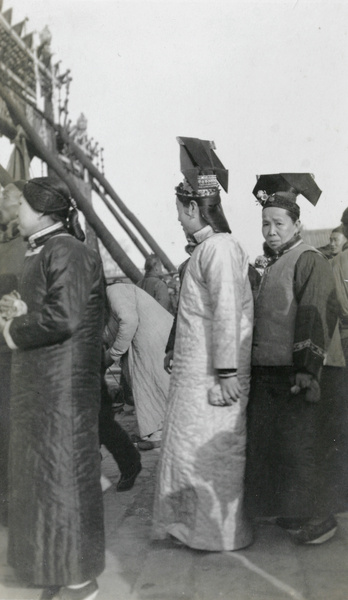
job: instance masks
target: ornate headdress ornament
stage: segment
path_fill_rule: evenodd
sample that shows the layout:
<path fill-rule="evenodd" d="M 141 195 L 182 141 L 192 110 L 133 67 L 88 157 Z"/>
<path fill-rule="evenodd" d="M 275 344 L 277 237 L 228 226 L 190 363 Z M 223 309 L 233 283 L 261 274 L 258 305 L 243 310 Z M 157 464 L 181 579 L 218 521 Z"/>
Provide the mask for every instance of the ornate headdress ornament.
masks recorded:
<path fill-rule="evenodd" d="M 181 171 L 184 176 L 184 181 L 176 187 L 176 192 L 179 198 L 185 199 L 208 200 L 212 204 L 218 204 L 220 201 L 219 190 L 220 192 L 219 182 L 223 188 L 227 193 L 228 185 L 228 171 L 223 165 L 217 156 L 214 151 L 215 145 L 213 141 L 203 140 L 196 138 L 177 137 L 180 147 L 180 155 Z"/>

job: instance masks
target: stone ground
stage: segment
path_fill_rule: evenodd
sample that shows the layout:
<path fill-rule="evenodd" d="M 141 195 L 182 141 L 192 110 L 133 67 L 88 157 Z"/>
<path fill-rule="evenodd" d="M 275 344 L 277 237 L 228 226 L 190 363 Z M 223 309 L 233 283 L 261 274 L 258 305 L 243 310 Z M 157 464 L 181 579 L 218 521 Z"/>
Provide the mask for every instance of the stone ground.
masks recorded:
<path fill-rule="evenodd" d="M 150 536 L 155 473 L 159 449 L 142 453 L 143 470 L 138 477 L 133 489 L 124 493 L 117 493 L 115 487 L 119 474 L 112 457 L 103 450 L 102 470 L 113 485 L 104 492 L 106 540 L 106 569 L 98 580 L 100 589 L 98 600 L 283 600 L 348 600 L 348 513 L 338 515 L 339 528 L 335 537 L 321 546 L 305 547 L 295 545 L 286 533 L 271 523 L 258 524 L 255 531 L 255 543 L 248 548 L 237 552 L 212 553 L 196 551 L 175 546 L 170 542 L 151 542 Z M 12 571 L 6 564 L 6 552 L 7 534 L 6 529 L 0 527 L 0 600 L 39 600 L 42 590 L 21 588 Z M 117 418 L 129 432 L 136 432 L 135 416 L 123 412 Z"/>

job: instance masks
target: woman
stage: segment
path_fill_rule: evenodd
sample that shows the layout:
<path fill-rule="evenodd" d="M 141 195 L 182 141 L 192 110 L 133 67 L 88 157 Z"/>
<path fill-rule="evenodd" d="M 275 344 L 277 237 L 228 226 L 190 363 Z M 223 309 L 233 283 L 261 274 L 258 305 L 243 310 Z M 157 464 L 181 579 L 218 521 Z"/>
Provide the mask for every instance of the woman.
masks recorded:
<path fill-rule="evenodd" d="M 154 537 L 161 540 L 168 536 L 192 548 L 204 550 L 235 550 L 246 546 L 252 542 L 251 532 L 243 512 L 243 486 L 246 434 L 246 408 L 248 395 L 252 324 L 252 297 L 248 276 L 248 257 L 232 235 L 222 210 L 217 177 L 225 183 L 227 171 L 216 168 L 218 159 L 212 152 L 210 143 L 181 137 L 185 158 L 190 157 L 192 169 L 184 169 L 185 181 L 176 188 L 178 217 L 191 246 L 192 255 L 185 268 L 179 302 L 168 410 L 166 414 L 154 507 Z M 164 364 L 168 368 L 170 357 L 169 353 Z"/>
<path fill-rule="evenodd" d="M 21 235 L 29 242 L 18 290 L 22 301 L 4 297 L 0 307 L 7 313 L 8 319 L 1 318 L 0 325 L 7 343 L 13 350 L 9 473 L 10 477 L 8 562 L 28 584 L 48 588 L 54 586 L 61 588 L 53 598 L 94 598 L 98 590 L 96 578 L 104 569 L 104 540 L 102 494 L 100 484 L 100 461 L 98 433 L 101 351 L 104 300 L 102 268 L 97 254 L 82 243 L 83 235 L 67 187 L 51 177 L 33 179 L 21 185 L 23 193 L 19 209 L 19 224 Z"/>
<path fill-rule="evenodd" d="M 169 386 L 169 377 L 163 370 L 162 365 L 165 346 L 171 327 L 173 319 L 169 312 L 145 291 L 131 284 L 122 284 L 118 283 L 107 287 L 107 294 L 110 316 L 104 334 L 104 339 L 108 349 L 106 353 L 106 365 L 110 365 L 114 362 L 121 363 L 123 371 L 132 390 L 139 429 L 141 438 L 137 443 L 139 450 L 148 450 L 160 446 Z"/>
<path fill-rule="evenodd" d="M 270 259 L 265 269 L 256 302 L 252 357 L 252 380 L 248 414 L 248 455 L 246 477 L 246 497 L 250 515 L 260 517 L 278 517 L 277 524 L 294 534 L 298 543 L 317 544 L 324 542 L 335 534 L 337 523 L 330 514 L 320 488 L 318 477 L 325 443 L 321 421 L 328 414 L 324 396 L 320 400 L 320 377 L 324 361 L 337 320 L 337 310 L 335 288 L 329 263 L 321 253 L 303 243 L 300 233 L 300 209 L 295 200 L 300 193 L 315 205 L 321 193 L 310 173 L 261 175 L 253 192 L 262 206 L 262 232 L 269 249 Z"/>

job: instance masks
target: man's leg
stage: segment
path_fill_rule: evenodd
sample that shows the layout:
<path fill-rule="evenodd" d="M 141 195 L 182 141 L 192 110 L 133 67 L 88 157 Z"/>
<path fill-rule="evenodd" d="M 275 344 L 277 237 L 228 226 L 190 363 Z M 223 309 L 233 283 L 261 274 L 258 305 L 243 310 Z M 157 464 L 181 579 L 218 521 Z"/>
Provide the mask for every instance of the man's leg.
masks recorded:
<path fill-rule="evenodd" d="M 117 485 L 117 491 L 127 491 L 133 487 L 135 480 L 141 469 L 141 461 L 140 454 L 130 439 L 128 434 L 114 418 L 112 410 L 111 400 L 104 378 L 102 378 L 101 405 L 99 416 L 99 438 L 100 444 L 105 446 L 107 450 L 111 453 L 118 466 L 121 473 L 121 477 Z"/>

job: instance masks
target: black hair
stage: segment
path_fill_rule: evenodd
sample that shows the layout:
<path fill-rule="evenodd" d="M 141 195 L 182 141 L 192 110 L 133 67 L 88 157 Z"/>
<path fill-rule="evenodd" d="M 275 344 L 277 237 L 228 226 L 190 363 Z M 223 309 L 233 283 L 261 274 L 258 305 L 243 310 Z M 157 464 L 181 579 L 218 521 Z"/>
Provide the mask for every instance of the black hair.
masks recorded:
<path fill-rule="evenodd" d="M 300 215 L 297 216 L 296 214 L 288 210 L 286 210 L 286 213 L 291 219 L 294 224 L 299 220 L 300 216 Z"/>
<path fill-rule="evenodd" d="M 146 258 L 144 268 L 145 266 L 145 272 L 147 273 L 151 272 L 154 267 L 158 265 L 161 265 L 161 261 L 159 257 L 155 254 L 151 254 Z"/>
<path fill-rule="evenodd" d="M 37 177 L 26 182 L 23 188 L 23 194 L 25 198 L 34 210 L 50 216 L 54 221 L 61 222 L 69 233 L 81 241 L 85 241 L 85 236 L 78 219 L 78 211 L 75 203 L 71 198 L 69 189 L 64 182 L 57 178 L 51 177 Z"/>
<path fill-rule="evenodd" d="M 221 203 L 209 204 L 209 197 L 192 197 L 187 199 L 183 199 L 182 196 L 177 196 L 179 201 L 183 204 L 184 207 L 188 208 L 192 200 L 196 201 L 199 209 L 200 216 L 207 224 L 211 226 L 215 233 L 232 233 L 227 220 L 224 214 Z"/>

